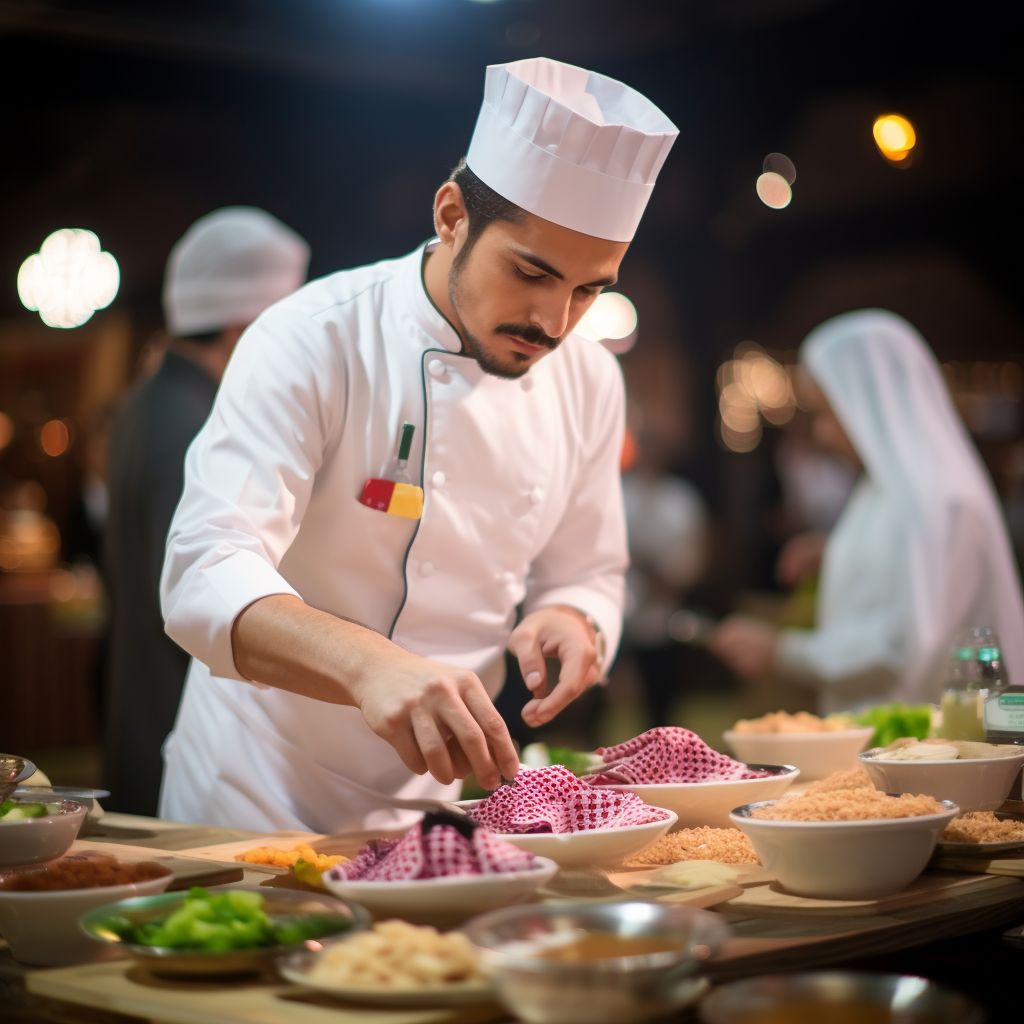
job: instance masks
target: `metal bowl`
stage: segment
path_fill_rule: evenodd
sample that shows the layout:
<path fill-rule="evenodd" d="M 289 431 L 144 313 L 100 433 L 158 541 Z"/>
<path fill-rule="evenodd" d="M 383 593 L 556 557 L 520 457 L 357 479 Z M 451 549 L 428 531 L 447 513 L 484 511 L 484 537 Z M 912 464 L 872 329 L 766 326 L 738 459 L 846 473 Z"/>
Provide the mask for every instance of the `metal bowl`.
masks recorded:
<path fill-rule="evenodd" d="M 985 1020 L 985 1013 L 975 1002 L 962 994 L 939 986 L 923 978 L 912 976 L 837 971 L 760 976 L 729 983 L 716 990 L 700 1004 L 699 1015 L 704 1024 L 772 1024 L 802 1020 L 813 1021 L 817 1024 L 830 1024 L 855 1020 L 897 1020 L 902 1024 L 978 1024 Z"/>
<path fill-rule="evenodd" d="M 87 934 L 117 946 L 139 959 L 152 974 L 160 976 L 204 976 L 261 972 L 274 958 L 305 949 L 319 948 L 320 943 L 312 940 L 300 944 L 218 952 L 196 951 L 143 945 L 124 942 L 108 925 L 110 917 L 123 917 L 135 923 L 163 920 L 188 897 L 187 891 L 124 900 L 90 910 L 79 919 L 79 925 Z M 227 887 L 233 890 L 255 891 L 266 897 L 262 909 L 272 917 L 323 917 L 338 925 L 347 924 L 346 934 L 365 929 L 370 925 L 370 913 L 357 904 L 328 895 L 320 895 L 304 891 L 240 885 Z"/>
<path fill-rule="evenodd" d="M 472 919 L 463 929 L 480 954 L 482 966 L 506 1007 L 527 1024 L 631 1024 L 670 1013 L 691 1003 L 701 995 L 708 984 L 701 974 L 701 962 L 716 953 L 730 932 L 717 916 L 688 907 L 637 901 L 599 904 L 555 903 L 507 908 Z M 548 936 L 574 931 L 611 933 L 622 936 L 662 936 L 672 939 L 680 948 L 669 952 L 568 963 L 534 956 L 528 945 L 543 943 Z"/>
<path fill-rule="evenodd" d="M 33 763 L 20 756 L 0 753 L 0 804 L 8 799 L 20 783 L 33 775 L 37 769 Z"/>

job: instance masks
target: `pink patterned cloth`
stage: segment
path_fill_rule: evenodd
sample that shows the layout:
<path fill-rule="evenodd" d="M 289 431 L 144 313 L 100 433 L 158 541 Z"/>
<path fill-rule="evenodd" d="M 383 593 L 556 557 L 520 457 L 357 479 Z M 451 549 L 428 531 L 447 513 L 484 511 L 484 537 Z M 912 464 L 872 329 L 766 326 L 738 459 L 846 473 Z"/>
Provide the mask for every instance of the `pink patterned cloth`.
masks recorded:
<path fill-rule="evenodd" d="M 372 840 L 351 860 L 337 864 L 328 874 L 337 881 L 396 881 L 438 878 L 465 875 L 487 875 L 529 870 L 536 864 L 534 855 L 481 828 L 477 828 L 468 840 L 455 826 L 435 825 L 424 834 L 420 824 L 415 824 L 401 839 Z"/>
<path fill-rule="evenodd" d="M 593 785 L 628 785 L 693 783 L 762 778 L 772 775 L 769 771 L 748 769 L 746 765 L 712 749 L 690 730 L 678 727 L 658 727 L 616 746 L 598 749 L 596 753 L 607 763 L 623 760 L 620 764 L 606 771 L 585 776 Z"/>
<path fill-rule="evenodd" d="M 485 827 L 505 834 L 566 833 L 606 827 L 621 827 L 665 820 L 667 813 L 646 804 L 633 793 L 599 789 L 580 779 L 562 765 L 535 769 L 521 769 L 512 785 L 504 785 L 470 811 L 475 820 Z"/>

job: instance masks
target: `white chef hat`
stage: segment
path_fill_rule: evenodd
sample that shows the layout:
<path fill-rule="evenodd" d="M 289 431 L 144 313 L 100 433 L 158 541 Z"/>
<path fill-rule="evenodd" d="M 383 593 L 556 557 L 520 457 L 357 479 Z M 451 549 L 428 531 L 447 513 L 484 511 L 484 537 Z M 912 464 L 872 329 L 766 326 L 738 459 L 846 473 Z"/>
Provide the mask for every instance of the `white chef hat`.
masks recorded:
<path fill-rule="evenodd" d="M 638 92 L 614 79 L 547 58 L 532 58 L 486 68 L 484 99 L 467 155 L 467 165 L 487 186 L 509 201 L 542 218 L 589 235 L 617 241 L 631 241 L 650 195 L 657 175 L 679 131 L 660 109 Z"/>
<path fill-rule="evenodd" d="M 162 296 L 167 330 L 176 337 L 209 332 L 233 325 L 247 325 L 269 306 L 296 290 L 305 280 L 310 254 L 309 245 L 295 232 L 267 212 L 254 207 L 237 206 L 221 208 L 195 221 L 171 250 L 166 269 Z"/>

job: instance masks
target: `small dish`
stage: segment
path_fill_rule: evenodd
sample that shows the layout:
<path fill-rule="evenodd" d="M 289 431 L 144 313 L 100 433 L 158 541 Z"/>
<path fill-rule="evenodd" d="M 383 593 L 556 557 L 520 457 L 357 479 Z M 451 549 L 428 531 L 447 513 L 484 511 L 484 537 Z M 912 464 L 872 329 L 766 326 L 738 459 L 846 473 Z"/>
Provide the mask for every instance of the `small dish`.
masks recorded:
<path fill-rule="evenodd" d="M 856 727 L 848 729 L 826 732 L 784 733 L 747 733 L 730 730 L 723 733 L 723 738 L 738 759 L 744 762 L 770 762 L 793 765 L 800 769 L 802 782 L 820 780 L 835 772 L 857 768 L 857 756 L 869 742 L 874 732 L 873 727 Z"/>
<path fill-rule="evenodd" d="M 801 775 L 800 770 L 790 764 L 772 764 L 752 763 L 747 766 L 754 770 L 772 770 L 776 775 L 755 779 L 676 784 L 624 785 L 602 786 L 610 789 L 627 790 L 634 793 L 647 803 L 670 810 L 678 817 L 671 830 L 700 827 L 729 828 L 729 812 L 740 803 L 748 803 L 780 797 Z"/>
<path fill-rule="evenodd" d="M 0 822 L 0 868 L 27 867 L 46 863 L 62 856 L 71 848 L 86 818 L 87 808 L 77 801 L 58 798 L 30 797 L 14 796 L 14 804 L 46 804 L 48 813 L 40 817 Z"/>
<path fill-rule="evenodd" d="M 80 918 L 80 927 L 85 933 L 135 957 L 154 975 L 168 977 L 195 977 L 258 972 L 277 957 L 307 948 L 304 943 L 288 946 L 277 946 L 215 952 L 159 947 L 125 942 L 106 924 L 111 917 L 126 918 L 136 924 L 164 919 L 189 895 L 187 891 L 129 899 L 91 910 Z M 238 885 L 226 888 L 258 892 L 266 898 L 262 908 L 269 916 L 291 917 L 312 915 L 334 919 L 336 923 L 347 926 L 346 934 L 369 927 L 369 914 L 361 906 L 328 895 L 322 896 L 306 891 Z"/>
<path fill-rule="evenodd" d="M 859 900 L 891 895 L 902 890 L 922 872 L 932 855 L 943 829 L 961 810 L 949 801 L 941 801 L 947 809 L 942 813 L 913 817 L 848 821 L 791 821 L 754 818 L 750 813 L 758 808 L 772 805 L 776 801 L 762 801 L 735 809 L 729 816 L 732 824 L 748 835 L 765 869 L 793 894 L 815 898 Z"/>
<path fill-rule="evenodd" d="M 123 885 L 36 892 L 0 891 L 0 930 L 7 941 L 15 958 L 24 963 L 41 966 L 58 966 L 107 959 L 113 952 L 93 938 L 83 933 L 79 926 L 81 916 L 94 908 L 105 910 L 107 904 L 133 897 L 147 897 L 165 891 L 174 877 L 169 868 L 162 877 Z"/>
<path fill-rule="evenodd" d="M 492 980 L 504 1005 L 518 1018 L 530 1024 L 632 1024 L 678 1011 L 698 999 L 708 987 L 700 966 L 722 948 L 730 928 L 717 916 L 684 906 L 635 901 L 607 903 L 551 903 L 510 908 L 483 915 L 468 923 L 463 931 L 479 951 L 482 969 Z M 567 962 L 530 955 L 529 945 L 548 945 L 561 933 L 607 933 L 628 938 L 669 938 L 677 949 L 646 954 Z"/>
<path fill-rule="evenodd" d="M 341 985 L 334 985 L 309 978 L 308 972 L 319 953 L 315 951 L 301 950 L 281 959 L 276 966 L 279 973 L 290 982 L 345 1001 L 374 1006 L 438 1008 L 457 1007 L 496 1000 L 495 990 L 489 983 L 480 981 L 459 982 L 432 989 L 404 990 L 389 988 L 359 988 Z"/>
<path fill-rule="evenodd" d="M 881 748 L 875 748 L 859 755 L 858 760 L 867 771 L 876 788 L 889 793 L 906 793 L 930 795 L 939 800 L 949 800 L 958 805 L 962 811 L 993 811 L 999 808 L 1008 796 L 1014 780 L 1024 765 L 1024 749 L 1020 754 L 1008 757 L 957 759 L 930 761 L 900 761 L 875 759 Z"/>
<path fill-rule="evenodd" d="M 648 846 L 671 830 L 676 824 L 677 816 L 674 811 L 658 807 L 668 815 L 664 820 L 636 825 L 600 828 L 567 833 L 495 833 L 514 845 L 553 862 L 562 868 L 596 866 L 611 867 L 620 865 L 624 860 Z"/>
<path fill-rule="evenodd" d="M 356 881 L 336 880 L 326 871 L 322 877 L 323 884 L 334 895 L 354 901 L 367 909 L 376 918 L 396 916 L 417 923 L 454 925 L 486 911 L 527 901 L 555 876 L 559 864 L 544 857 L 538 857 L 533 870 L 483 875 L 467 875 L 403 881 Z"/>
<path fill-rule="evenodd" d="M 96 801 L 110 796 L 110 791 L 99 789 L 59 786 L 41 785 L 19 785 L 13 796 L 42 803 L 45 797 L 50 796 L 57 798 L 74 800 L 84 805 L 87 810 L 87 817 L 97 818 L 102 816 L 102 810 Z"/>

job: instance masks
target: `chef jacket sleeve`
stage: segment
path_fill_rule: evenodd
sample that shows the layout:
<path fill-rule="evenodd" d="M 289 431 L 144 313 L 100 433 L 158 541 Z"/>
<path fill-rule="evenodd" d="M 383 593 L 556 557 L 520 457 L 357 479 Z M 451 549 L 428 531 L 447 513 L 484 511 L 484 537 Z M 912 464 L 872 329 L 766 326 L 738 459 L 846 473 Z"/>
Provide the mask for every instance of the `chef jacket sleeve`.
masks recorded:
<path fill-rule="evenodd" d="M 300 596 L 276 569 L 297 534 L 326 445 L 342 426 L 345 403 L 345 370 L 341 355 L 317 321 L 291 308 L 274 307 L 259 317 L 241 338 L 222 381 L 210 418 L 187 452 L 183 493 L 170 528 L 161 585 L 161 600 L 167 634 L 218 676 L 243 680 L 234 664 L 230 633 L 235 619 L 252 602 L 275 593 Z"/>
<path fill-rule="evenodd" d="M 624 594 L 624 575 L 629 563 L 620 469 L 624 430 L 625 391 L 618 363 L 611 354 L 602 349 L 603 370 L 597 387 L 588 395 L 579 429 L 580 458 L 567 506 L 549 541 L 531 564 L 524 608 L 526 614 L 543 607 L 566 604 L 592 616 L 605 638 L 604 673 L 614 658 L 621 635 Z"/>

